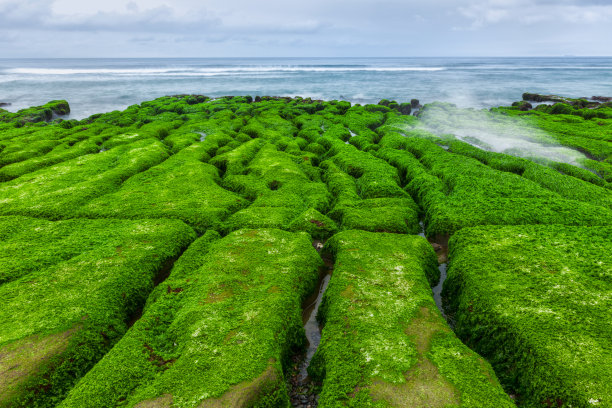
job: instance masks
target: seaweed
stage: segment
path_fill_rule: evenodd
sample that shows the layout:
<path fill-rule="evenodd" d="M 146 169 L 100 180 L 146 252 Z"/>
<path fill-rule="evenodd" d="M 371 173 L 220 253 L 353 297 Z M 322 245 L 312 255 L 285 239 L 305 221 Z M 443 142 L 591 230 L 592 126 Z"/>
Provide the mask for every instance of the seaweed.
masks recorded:
<path fill-rule="evenodd" d="M 478 227 L 462 229 L 449 240 L 451 261 L 443 292 L 448 312 L 454 316 L 456 334 L 491 362 L 506 389 L 518 396 L 521 406 L 536 407 L 547 405 L 582 407 L 608 404 L 612 399 L 609 386 L 612 364 L 609 351 L 612 337 L 609 324 L 612 307 L 609 296 L 612 282 L 611 227 L 535 226 Z"/>
<path fill-rule="evenodd" d="M 150 297 L 142 317 L 107 355 L 83 379 L 59 407 L 112 406 L 119 404 L 130 407 L 150 404 L 205 407 L 234 406 L 286 407 L 289 402 L 282 370 L 288 365 L 290 352 L 302 346 L 305 339 L 301 324 L 300 303 L 315 286 L 321 261 L 305 233 L 297 234 L 278 230 L 239 230 L 219 240 L 216 233 L 207 233 L 190 247 L 177 263 L 169 277 Z"/>
<path fill-rule="evenodd" d="M 195 237 L 194 231 L 179 221 L 157 220 L 120 221 L 116 220 L 71 220 L 54 222 L 16 216 L 0 217 L 1 240 L 0 245 L 3 261 L 3 282 L 0 286 L 1 309 L 0 314 L 0 363 L 0 407 L 52 407 L 61 401 L 67 392 L 124 334 L 130 321 L 142 306 L 167 262 L 178 256 Z"/>
<path fill-rule="evenodd" d="M 423 237 L 358 231 L 345 231 L 335 235 L 323 248 L 335 258 L 335 268 L 317 318 L 324 324 L 321 343 L 309 368 L 309 373 L 323 383 L 319 401 L 319 407 L 351 406 L 358 407 L 380 407 L 397 406 L 426 407 L 471 406 L 510 407 L 515 406 L 501 388 L 488 364 L 458 340 L 439 313 L 431 295 L 430 284 L 436 280 L 437 264 L 433 249 Z"/>

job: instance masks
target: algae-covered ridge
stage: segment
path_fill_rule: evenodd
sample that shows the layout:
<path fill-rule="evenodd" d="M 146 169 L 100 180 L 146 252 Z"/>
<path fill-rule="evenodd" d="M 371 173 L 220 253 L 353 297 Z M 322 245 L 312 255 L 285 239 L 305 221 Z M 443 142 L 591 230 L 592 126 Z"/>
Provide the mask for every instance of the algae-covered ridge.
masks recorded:
<path fill-rule="evenodd" d="M 322 379 L 323 385 L 319 406 L 324 407 L 346 406 L 361 407 L 445 407 L 449 406 L 510 407 L 514 405 L 503 391 L 488 363 L 461 343 L 454 335 L 435 306 L 428 281 L 436 281 L 437 262 L 433 249 L 425 239 L 419 236 L 373 233 L 362 231 L 346 231 L 337 234 L 327 242 L 325 250 L 330 251 L 335 258 L 335 269 L 318 316 L 324 324 L 322 343 L 314 357 L 310 369 L 311 375 Z"/>
<path fill-rule="evenodd" d="M 219 240 L 218 234 L 208 233 L 194 243 L 177 263 L 170 277 L 152 293 L 143 316 L 112 350 L 71 392 L 60 407 L 113 406 L 121 403 L 127 406 L 184 406 L 286 406 L 288 402 L 283 375 L 291 351 L 302 346 L 304 335 L 301 325 L 300 302 L 314 287 L 321 262 L 306 233 L 296 234 L 279 230 L 239 230 Z"/>
<path fill-rule="evenodd" d="M 70 108 L 65 100 L 14 112 L 0 110 L 0 407 L 288 407 L 296 396 L 290 372 L 307 344 L 302 325 L 302 302 L 316 290 L 323 262 L 316 250 L 326 241 L 322 257 L 333 261 L 333 272 L 318 315 L 323 339 L 308 369 L 320 407 L 484 406 L 565 407 L 612 406 L 609 393 L 610 299 L 608 254 L 612 253 L 612 121 L 607 103 L 527 93 L 523 102 L 482 112 L 487 117 L 539 129 L 539 143 L 577 149 L 585 158 L 572 164 L 533 157 L 523 151 L 496 152 L 479 138 L 430 133 L 450 126 L 437 112 L 464 122 L 466 111 L 448 104 L 399 103 L 387 100 L 367 105 L 297 98 L 236 96 L 212 99 L 198 94 L 169 96 L 80 120 L 64 119 Z M 435 248 L 441 260 L 450 237 L 450 266 L 443 293 L 449 325 L 435 305 L 430 288 L 439 282 Z M 547 99 L 555 105 L 532 106 Z"/>
<path fill-rule="evenodd" d="M 520 397 L 521 405 L 534 406 L 552 404 L 562 406 L 609 406 L 612 402 L 612 389 L 609 382 L 612 377 L 612 295 L 612 227 L 566 227 L 552 226 L 508 226 L 500 228 L 485 227 L 467 228 L 454 235 L 451 241 L 452 260 L 444 291 L 449 304 L 449 312 L 454 314 L 457 334 L 500 369 L 497 373 L 508 389 Z"/>
<path fill-rule="evenodd" d="M 80 376 L 84 375 L 126 332 L 129 322 L 138 312 L 166 263 L 179 255 L 195 237 L 195 233 L 183 222 L 170 220 L 143 220 L 133 221 L 76 219 L 56 222 L 18 216 L 0 217 L 0 230 L 2 234 L 2 274 L 0 320 L 2 329 L 0 333 L 0 406 L 56 406 Z"/>

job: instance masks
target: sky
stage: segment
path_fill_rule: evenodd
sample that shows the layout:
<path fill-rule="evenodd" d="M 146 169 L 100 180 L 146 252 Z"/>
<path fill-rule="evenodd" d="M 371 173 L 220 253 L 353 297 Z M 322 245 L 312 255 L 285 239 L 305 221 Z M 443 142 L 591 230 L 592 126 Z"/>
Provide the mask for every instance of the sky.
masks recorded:
<path fill-rule="evenodd" d="M 457 56 L 612 56 L 612 0 L 307 0 L 171 0 L 92 1 L 82 0 L 0 0 L 0 58 L 73 57 L 369 57 Z"/>

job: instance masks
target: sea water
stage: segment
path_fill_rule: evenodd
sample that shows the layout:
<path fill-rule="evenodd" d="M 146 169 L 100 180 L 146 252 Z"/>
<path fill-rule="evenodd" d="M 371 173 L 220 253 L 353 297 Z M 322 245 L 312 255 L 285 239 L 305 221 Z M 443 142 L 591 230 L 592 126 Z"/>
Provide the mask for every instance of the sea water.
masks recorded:
<path fill-rule="evenodd" d="M 559 57 L 555 58 L 270 58 L 124 59 L 0 59 L 0 102 L 12 103 L 7 109 L 12 111 L 31 106 L 43 104 L 52 99 L 67 99 L 72 109 L 71 117 L 78 119 L 97 113 L 123 109 L 130 105 L 162 96 L 180 94 L 201 94 L 213 97 L 229 95 L 246 95 L 299 96 L 327 100 L 340 99 L 362 104 L 376 103 L 383 98 L 405 102 L 415 98 L 424 103 L 435 101 L 451 102 L 461 107 L 486 108 L 508 104 L 521 99 L 522 92 L 550 93 L 573 97 L 612 96 L 612 58 Z"/>

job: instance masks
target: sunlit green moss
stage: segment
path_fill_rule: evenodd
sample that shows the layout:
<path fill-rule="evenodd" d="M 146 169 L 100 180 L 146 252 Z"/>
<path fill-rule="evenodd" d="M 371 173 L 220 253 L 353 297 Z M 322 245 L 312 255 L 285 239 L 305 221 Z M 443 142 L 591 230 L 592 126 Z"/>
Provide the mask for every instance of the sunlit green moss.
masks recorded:
<path fill-rule="evenodd" d="M 299 304 L 314 287 L 321 261 L 306 234 L 297 234 L 276 230 L 241 230 L 213 243 L 214 234 L 207 234 L 193 245 L 177 263 L 170 276 L 151 296 L 142 317 L 117 345 L 73 390 L 60 407 L 135 406 L 144 402 L 189 407 L 237 406 L 237 400 L 248 406 L 287 407 L 288 397 L 282 373 L 292 349 L 300 347 L 305 341 Z"/>
<path fill-rule="evenodd" d="M 57 219 L 71 217 L 76 213 L 80 206 L 95 198 L 118 189 L 122 181 L 135 174 L 159 163 L 168 157 L 163 145 L 156 140 L 148 139 L 131 144 L 123 145 L 105 152 L 81 156 L 25 175 L 0 185 L 0 214 L 17 214 L 33 216 L 41 216 Z"/>
<path fill-rule="evenodd" d="M 355 407 L 447 407 L 453 406 L 477 407 L 512 407 L 512 403 L 499 385 L 489 365 L 457 339 L 439 313 L 433 301 L 429 284 L 438 274 L 435 254 L 427 241 L 421 237 L 392 234 L 378 234 L 360 231 L 344 231 L 334 236 L 324 247 L 335 257 L 335 266 L 329 286 L 324 295 L 318 318 L 324 324 L 321 343 L 309 368 L 310 374 L 323 382 L 319 403 L 320 407 L 350 406 Z"/>
<path fill-rule="evenodd" d="M 166 262 L 177 256 L 196 236 L 191 229 L 179 221 L 157 220 L 122 221 L 112 220 L 73 220 L 56 222 L 20 217 L 0 217 L 0 252 L 3 258 L 2 278 L 4 283 L 0 285 L 0 373 L 0 407 L 51 407 L 56 405 L 70 388 L 101 358 L 126 331 L 129 321 L 142 306 Z"/>
<path fill-rule="evenodd" d="M 612 332 L 609 323 L 612 319 L 612 302 L 609 295 L 612 291 L 612 227 L 574 227 L 553 225 L 549 226 L 480 227 L 464 229 L 453 236 L 450 241 L 451 263 L 443 294 L 456 323 L 455 331 L 469 345 L 491 361 L 505 387 L 520 398 L 521 406 L 534 407 L 553 404 L 577 407 L 606 406 L 612 399 L 609 380 L 612 376 L 611 344 Z"/>

